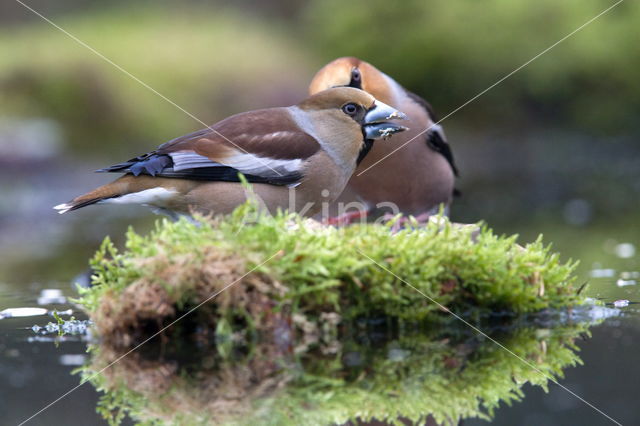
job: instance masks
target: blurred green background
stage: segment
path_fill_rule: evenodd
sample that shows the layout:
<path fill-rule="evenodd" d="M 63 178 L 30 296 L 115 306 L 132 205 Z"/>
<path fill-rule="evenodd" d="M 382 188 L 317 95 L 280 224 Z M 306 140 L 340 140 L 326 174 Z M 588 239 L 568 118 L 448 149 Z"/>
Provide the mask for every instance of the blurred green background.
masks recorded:
<path fill-rule="evenodd" d="M 442 118 L 615 3 L 616 0 L 461 0 L 349 1 L 239 0 L 234 2 L 172 1 L 24 0 L 26 3 L 206 123 L 212 123 L 239 111 L 295 103 L 305 96 L 307 84 L 319 67 L 339 56 L 354 55 L 370 62 L 431 103 Z M 485 221 L 499 233 L 520 233 L 522 243 L 542 234 L 564 258 L 580 259 L 579 280 L 591 282 L 585 292 L 605 300 L 638 299 L 637 285 L 617 286 L 616 281 L 640 276 L 638 215 L 640 188 L 640 80 L 640 2 L 627 0 L 442 122 L 462 173 L 457 185 L 463 194 L 452 206 L 452 219 L 462 222 Z M 87 208 L 61 217 L 51 207 L 113 178 L 91 171 L 151 150 L 164 141 L 203 127 L 201 123 L 159 97 L 16 2 L 9 0 L 0 3 L 0 307 L 33 303 L 40 288 L 70 288 L 106 234 L 119 245 L 129 224 L 144 233 L 157 218 L 142 207 Z M 626 329 L 601 328 L 594 341 L 584 343 L 587 368 L 567 376 L 569 387 L 591 401 L 596 401 L 622 421 L 636 418 L 637 371 L 636 358 L 639 324 L 635 318 Z M 500 411 L 497 424 L 606 424 L 560 390 L 546 397 L 530 395 L 527 402 Z M 49 358 L 32 355 L 39 347 L 27 346 L 20 358 L 33 381 L 21 386 L 11 384 L 12 366 L 0 371 L 8 399 L 2 412 L 11 411 L 17 421 L 66 389 L 46 387 L 63 379 L 32 373 Z M 68 400 L 46 424 L 68 424 L 83 416 L 91 424 L 95 395 Z"/>
<path fill-rule="evenodd" d="M 602 0 L 576 0 L 554 1 L 462 0 L 455 2 L 413 0 L 397 3 L 379 0 L 346 2 L 335 0 L 296 2 L 292 0 L 217 2 L 191 1 L 31 1 L 29 5 L 206 123 L 213 123 L 231 114 L 250 109 L 295 103 L 305 96 L 308 83 L 317 69 L 337 56 L 352 55 L 367 60 L 431 102 L 440 118 L 446 115 L 614 3 Z M 603 235 L 621 239 L 637 235 L 636 215 L 640 185 L 638 112 L 640 108 L 639 2 L 626 1 L 442 122 L 462 171 L 458 186 L 464 195 L 452 205 L 452 219 L 464 222 L 484 220 L 501 232 L 520 232 L 526 239 L 545 232 L 573 257 L 596 258 L 604 245 L 578 251 L 577 240 Z M 88 209 L 58 218 L 50 207 L 111 178 L 92 174 L 93 170 L 150 150 L 162 142 L 202 127 L 201 123 L 159 97 L 16 2 L 10 1 L 0 4 L 0 155 L 3 197 L 0 203 L 0 248 L 8 253 L 0 264 L 0 276 L 30 276 L 35 270 L 20 266 L 37 256 L 51 260 L 50 253 L 70 244 L 91 252 L 106 233 L 121 235 L 126 223 L 148 226 L 154 218 L 142 209 Z M 69 273 L 69 259 L 51 261 L 54 270 Z"/>

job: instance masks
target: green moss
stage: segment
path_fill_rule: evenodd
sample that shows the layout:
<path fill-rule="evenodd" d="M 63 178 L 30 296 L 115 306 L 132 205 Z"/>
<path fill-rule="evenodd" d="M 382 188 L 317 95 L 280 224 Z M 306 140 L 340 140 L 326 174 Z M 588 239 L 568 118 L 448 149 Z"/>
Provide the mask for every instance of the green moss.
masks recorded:
<path fill-rule="evenodd" d="M 440 309 L 430 298 L 454 311 L 484 313 L 503 311 L 519 314 L 574 306 L 582 302 L 573 285 L 575 263 L 563 263 L 540 239 L 524 247 L 516 245 L 516 237 L 495 236 L 488 227 L 460 226 L 441 218 L 421 228 L 391 232 L 392 224 L 364 224 L 341 228 L 327 227 L 295 215 L 281 214 L 273 216 L 259 214 L 248 204 L 238 208 L 232 215 L 212 220 L 199 219 L 199 223 L 161 221 L 147 237 L 128 231 L 125 251 L 119 253 L 107 238 L 92 262 L 95 271 L 94 286 L 84 291 L 80 301 L 90 313 L 96 313 L 106 294 L 116 298 L 133 285 L 160 287 L 170 303 L 180 307 L 191 305 L 238 279 L 228 293 L 247 291 L 254 287 L 275 303 L 274 310 L 288 308 L 305 313 L 336 312 L 346 319 L 378 313 L 412 321 L 441 316 Z M 253 276 L 262 281 L 264 285 L 250 284 Z M 255 267 L 256 272 L 243 277 Z M 219 300 L 227 300 L 223 292 Z"/>
<path fill-rule="evenodd" d="M 492 331 L 485 321 L 496 313 L 512 321 L 527 313 L 564 312 L 585 302 L 573 286 L 574 263 L 563 263 L 540 240 L 521 248 L 514 237 L 496 236 L 486 227 L 455 225 L 440 217 L 423 227 L 392 232 L 393 223 L 356 225 L 342 228 L 327 227 L 293 214 L 265 215 L 249 202 L 228 216 L 179 222 L 159 221 L 155 230 L 145 237 L 129 230 L 125 249 L 119 252 L 107 238 L 91 263 L 95 271 L 92 287 L 83 291 L 79 300 L 94 321 L 101 344 L 94 346 L 93 362 L 81 371 L 98 389 L 106 392 L 98 411 L 117 424 L 126 413 L 142 423 L 215 423 L 244 424 L 266 419 L 272 424 L 339 424 L 356 418 L 395 421 L 401 418 L 417 421 L 429 414 L 442 423 L 469 417 L 490 418 L 496 406 L 521 399 L 524 382 L 545 387 L 549 378 L 560 376 L 563 368 L 579 362 L 572 339 L 589 328 L 585 325 L 554 322 L 554 330 L 541 330 L 528 325 Z M 539 372 L 451 317 L 429 298 L 470 320 L 521 358 L 534 365 Z M 155 339 L 121 359 L 133 347 L 170 323 L 162 338 Z M 371 317 L 382 323 L 384 339 L 371 331 Z M 172 323 L 196 305 L 196 311 Z"/>

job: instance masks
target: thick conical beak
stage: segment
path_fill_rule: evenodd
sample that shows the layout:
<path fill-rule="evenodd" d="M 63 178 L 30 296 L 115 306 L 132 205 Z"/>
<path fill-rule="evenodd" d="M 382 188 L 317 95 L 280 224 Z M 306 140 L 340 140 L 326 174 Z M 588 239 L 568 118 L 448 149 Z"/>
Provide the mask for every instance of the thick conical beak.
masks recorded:
<path fill-rule="evenodd" d="M 402 120 L 407 119 L 407 116 L 403 113 L 388 105 L 376 100 L 375 105 L 366 113 L 364 121 L 364 130 L 367 139 L 386 139 L 395 134 L 406 130 L 409 128 L 390 122 L 392 120 Z"/>

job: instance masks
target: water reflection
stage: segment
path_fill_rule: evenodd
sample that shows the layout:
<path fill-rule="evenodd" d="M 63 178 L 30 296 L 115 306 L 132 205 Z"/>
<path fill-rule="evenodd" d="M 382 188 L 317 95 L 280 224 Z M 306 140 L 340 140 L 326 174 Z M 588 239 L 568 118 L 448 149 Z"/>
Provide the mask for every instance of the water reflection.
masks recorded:
<path fill-rule="evenodd" d="M 126 414 L 138 421 L 157 421 L 181 424 L 215 423 L 230 424 L 327 424 L 361 423 L 373 420 L 415 422 L 434 421 L 438 424 L 457 424 L 463 419 L 473 417 L 489 419 L 499 405 L 520 400 L 524 395 L 521 389 L 526 382 L 547 388 L 547 377 L 561 378 L 563 369 L 581 363 L 575 342 L 580 337 L 589 337 L 589 326 L 619 312 L 613 309 L 593 307 L 585 310 L 534 316 L 525 319 L 493 318 L 479 325 L 491 337 L 534 366 L 538 371 L 467 327 L 456 323 L 423 325 L 403 324 L 389 318 L 361 321 L 347 326 L 327 323 L 313 329 L 313 335 L 308 335 L 291 321 L 275 321 L 272 333 L 247 336 L 241 323 L 219 323 L 215 327 L 199 325 L 195 318 L 169 330 L 121 359 L 136 344 L 116 336 L 103 336 L 102 343 L 93 345 L 91 362 L 83 368 L 83 375 L 104 393 L 97 410 L 117 424 Z M 146 331 L 149 337 L 162 326 L 150 324 Z"/>

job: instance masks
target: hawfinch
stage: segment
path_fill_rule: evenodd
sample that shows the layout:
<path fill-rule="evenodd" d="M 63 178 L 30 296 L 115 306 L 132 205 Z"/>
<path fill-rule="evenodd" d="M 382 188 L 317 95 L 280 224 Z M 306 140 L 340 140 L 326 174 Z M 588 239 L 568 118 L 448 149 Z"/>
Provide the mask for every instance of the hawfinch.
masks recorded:
<path fill-rule="evenodd" d="M 293 106 L 249 111 L 229 117 L 205 129 L 180 137 L 161 145 L 155 150 L 127 161 L 98 171 L 124 173 L 122 177 L 55 208 L 60 214 L 93 204 L 146 204 L 157 212 L 175 217 L 181 214 L 189 214 L 192 209 L 205 214 L 227 214 L 249 197 L 240 183 L 239 172 L 250 182 L 257 199 L 271 212 L 281 209 L 312 215 L 320 209 L 323 202 L 331 202 L 341 193 L 357 165 L 369 151 L 375 139 L 386 138 L 407 128 L 389 121 L 405 118 L 403 113 L 377 100 L 369 94 L 359 89 L 344 87 L 322 91 Z"/>
<path fill-rule="evenodd" d="M 394 203 L 400 212 L 416 216 L 438 209 L 441 203 L 448 207 L 454 194 L 454 181 L 457 171 L 452 153 L 441 127 L 437 124 L 431 107 L 425 100 L 403 88 L 400 84 L 368 63 L 353 57 L 343 57 L 330 62 L 317 72 L 308 88 L 311 95 L 333 87 L 347 86 L 362 89 L 382 101 L 406 113 L 410 129 L 401 135 L 394 137 L 390 143 L 374 145 L 367 157 L 358 166 L 340 200 L 344 202 L 351 201 L 364 202 L 371 210 L 381 203 L 388 202 Z"/>

